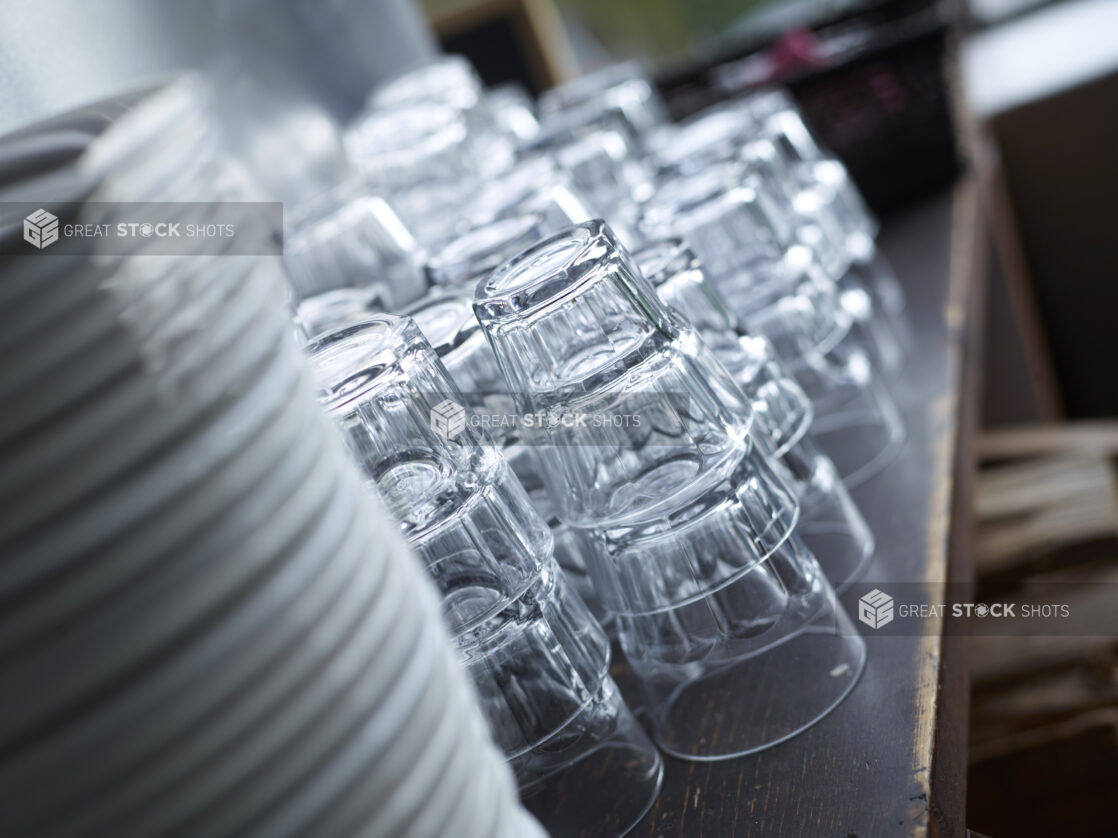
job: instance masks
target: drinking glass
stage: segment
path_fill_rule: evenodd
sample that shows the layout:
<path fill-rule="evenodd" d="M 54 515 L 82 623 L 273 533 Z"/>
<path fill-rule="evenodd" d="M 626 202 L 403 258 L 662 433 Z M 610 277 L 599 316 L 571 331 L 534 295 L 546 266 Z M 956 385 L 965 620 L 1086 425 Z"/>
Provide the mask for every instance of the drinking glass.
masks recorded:
<path fill-rule="evenodd" d="M 351 159 L 366 179 L 372 192 L 384 198 L 423 245 L 441 243 L 453 234 L 457 208 L 466 203 L 471 192 L 483 176 L 476 148 L 466 122 L 458 110 L 438 103 L 423 102 L 387 109 L 377 109 L 363 115 L 345 132 L 345 143 Z"/>
<path fill-rule="evenodd" d="M 608 220 L 621 239 L 630 244 L 636 242 L 639 207 L 652 193 L 654 186 L 653 173 L 644 162 L 623 120 L 613 112 L 564 112 L 542 122 L 540 131 L 529 152 L 551 156 L 580 194 L 585 197 L 591 211 Z"/>
<path fill-rule="evenodd" d="M 820 156 L 805 160 L 799 155 L 822 155 L 791 101 L 783 93 L 756 97 L 733 100 L 713 106 L 682 124 L 660 131 L 650 142 L 650 157 L 663 177 L 698 174 L 712 166 L 738 159 L 777 197 L 771 206 L 783 214 L 795 239 L 814 250 L 822 267 L 841 290 L 839 301 L 853 320 L 852 326 L 880 368 L 894 371 L 903 359 L 906 329 L 898 314 L 903 307 L 903 292 L 874 245 L 876 222 L 868 215 L 841 162 Z M 777 104 L 791 112 L 778 118 L 769 110 Z M 794 143 L 785 132 L 785 127 L 798 139 Z"/>
<path fill-rule="evenodd" d="M 489 433 L 501 447 L 506 460 L 528 494 L 536 511 L 552 531 L 556 560 L 594 615 L 601 620 L 607 619 L 588 580 L 584 554 L 589 546 L 578 533 L 560 522 L 552 512 L 533 447 L 525 444 L 515 423 L 516 407 L 502 376 L 496 359 L 478 324 L 472 308 L 473 296 L 460 291 L 436 290 L 403 311 L 412 318 L 441 360 L 463 397 L 462 404 L 476 416 L 492 418 L 487 424 Z"/>
<path fill-rule="evenodd" d="M 468 60 L 461 55 L 441 55 L 424 65 L 407 71 L 375 87 L 367 97 L 366 112 L 389 112 L 419 104 L 425 104 L 449 107 L 460 114 L 470 135 L 478 167 L 488 176 L 503 171 L 513 164 L 518 139 L 517 130 L 531 130 L 530 125 L 526 128 L 525 116 L 534 123 L 530 106 L 525 115 L 523 99 L 510 101 L 508 91 L 492 97 L 484 88 L 481 79 Z M 510 129 L 502 120 L 509 118 L 515 123 Z"/>
<path fill-rule="evenodd" d="M 905 304 L 905 295 L 891 268 L 877 251 L 874 242 L 881 225 L 870 211 L 844 165 L 822 148 L 806 124 L 794 101 L 784 90 L 772 90 L 744 98 L 742 107 L 749 109 L 759 126 L 759 134 L 772 140 L 789 165 L 795 165 L 801 181 L 810 183 L 824 195 L 823 199 L 847 235 L 847 246 L 857 265 L 862 267 L 862 280 L 869 294 L 874 297 L 885 315 L 890 318 L 903 343 L 907 336 L 907 324 L 902 317 Z"/>
<path fill-rule="evenodd" d="M 866 651 L 797 531 L 798 499 L 749 434 L 754 419 L 749 400 L 688 323 L 664 305 L 601 220 L 576 226 L 544 241 L 506 263 L 477 285 L 475 309 L 509 386 L 521 401 L 521 412 L 544 417 L 532 438 L 555 511 L 564 522 L 585 532 L 595 548 L 586 553 L 589 574 L 606 609 L 615 615 L 621 644 L 642 688 L 658 741 L 666 751 L 687 759 L 719 759 L 763 749 L 808 727 L 836 706 L 854 685 L 862 670 Z M 756 689 L 755 672 L 793 691 Z M 712 714 L 711 697 L 734 694 Z"/>
<path fill-rule="evenodd" d="M 548 156 L 536 155 L 521 160 L 509 171 L 485 184 L 467 207 L 466 216 L 474 224 L 481 224 L 495 219 L 537 214 L 543 217 L 543 227 L 552 232 L 593 218 L 588 201 L 570 181 L 569 177 Z"/>
<path fill-rule="evenodd" d="M 764 186 L 783 196 L 790 220 L 795 225 L 798 240 L 813 249 L 822 267 L 839 288 L 841 303 L 850 316 L 863 344 L 880 370 L 893 371 L 901 365 L 904 354 L 902 339 L 904 298 L 899 284 L 878 252 L 868 224 L 844 202 L 842 185 L 849 181 L 843 166 L 834 160 L 803 162 L 789 156 L 779 134 L 757 137 L 745 145 L 741 155 L 748 171 L 756 175 Z"/>
<path fill-rule="evenodd" d="M 473 288 L 479 279 L 505 261 L 543 238 L 547 231 L 545 217 L 539 212 L 497 219 L 480 225 L 455 237 L 447 244 L 428 257 L 425 270 L 431 286 L 446 288 Z"/>
<path fill-rule="evenodd" d="M 645 277 L 655 286 L 661 299 L 688 320 L 751 400 L 755 416 L 753 434 L 784 469 L 784 475 L 797 494 L 802 509 L 798 530 L 836 590 L 841 591 L 859 577 L 873 556 L 874 544 L 872 533 L 839 478 L 833 463 L 819 448 L 809 431 L 813 416 L 812 403 L 781 366 L 769 341 L 761 336 L 739 335 L 737 322 L 723 299 L 704 277 L 700 261 L 679 238 L 651 243 L 633 256 Z"/>
<path fill-rule="evenodd" d="M 734 159 L 754 132 L 754 122 L 747 109 L 736 102 L 727 102 L 698 113 L 680 123 L 664 125 L 652 132 L 645 140 L 646 158 L 662 178 L 695 175 L 712 165 Z"/>
<path fill-rule="evenodd" d="M 337 197 L 342 201 L 310 217 L 299 217 L 293 224 L 294 229 L 285 237 L 284 262 L 290 282 L 295 323 L 307 340 L 375 311 L 389 310 L 416 298 L 423 284 L 417 265 L 417 244 L 387 204 L 379 198 L 341 193 Z"/>
<path fill-rule="evenodd" d="M 539 109 L 544 119 L 559 113 L 575 111 L 617 114 L 626 124 L 632 136 L 637 138 L 668 122 L 667 109 L 654 85 L 638 62 L 628 61 L 603 67 L 546 91 L 540 96 Z"/>
<path fill-rule="evenodd" d="M 550 533 L 490 439 L 446 406 L 460 406 L 462 397 L 432 348 L 409 318 L 379 316 L 326 335 L 311 347 L 326 409 L 339 421 L 353 454 L 373 487 L 381 495 L 442 594 L 443 612 L 462 659 L 473 680 L 492 733 L 515 771 L 525 804 L 553 834 L 598 835 L 604 829 L 621 835 L 641 818 L 658 793 L 662 770 L 660 758 L 620 697 L 608 673 L 609 641 L 554 563 Z"/>
<path fill-rule="evenodd" d="M 899 415 L 853 329 L 853 320 L 841 304 L 839 290 L 818 264 L 814 250 L 792 241 L 791 225 L 773 195 L 741 175 L 740 163 L 711 166 L 695 176 L 676 178 L 664 183 L 643 209 L 642 230 L 646 238 L 682 236 L 702 260 L 707 276 L 748 331 L 770 339 L 786 370 L 796 378 L 815 405 L 814 432 L 849 487 L 873 477 L 894 458 L 905 437 Z"/>
<path fill-rule="evenodd" d="M 749 113 L 760 134 L 775 140 L 778 144 L 782 155 L 786 160 L 807 163 L 830 161 L 838 165 L 831 170 L 836 177 L 839 172 L 845 174 L 845 168 L 830 154 L 823 149 L 805 122 L 794 100 L 786 90 L 771 89 L 743 97 L 737 105 Z M 847 174 L 834 183 L 844 225 L 851 229 L 859 229 L 872 237 L 876 236 L 880 224 L 870 211 L 850 178 Z"/>
<path fill-rule="evenodd" d="M 512 139 L 515 145 L 519 146 L 530 143 L 539 132 L 539 123 L 535 113 L 535 105 L 529 94 L 522 85 L 515 83 L 506 83 L 487 89 L 483 94 L 483 104 L 488 110 L 497 129 Z"/>

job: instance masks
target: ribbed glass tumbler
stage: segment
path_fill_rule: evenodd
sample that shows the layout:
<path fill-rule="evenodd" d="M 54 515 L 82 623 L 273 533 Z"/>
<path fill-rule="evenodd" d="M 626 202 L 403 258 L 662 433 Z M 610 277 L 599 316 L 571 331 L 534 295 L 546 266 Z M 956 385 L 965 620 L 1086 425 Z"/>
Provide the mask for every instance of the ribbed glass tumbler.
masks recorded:
<path fill-rule="evenodd" d="M 435 290 L 405 311 L 414 321 L 440 358 L 464 398 L 463 404 L 475 415 L 490 420 L 484 422 L 493 440 L 501 446 L 505 458 L 531 499 L 536 510 L 553 531 L 555 557 L 571 583 L 596 616 L 605 619 L 587 575 L 584 556 L 577 533 L 573 533 L 553 515 L 533 447 L 522 442 L 520 430 L 513 421 L 502 421 L 515 416 L 515 406 L 491 349 L 479 327 L 472 306 L 473 297 L 462 292 Z"/>
<path fill-rule="evenodd" d="M 690 325 L 662 303 L 602 221 L 593 221 L 555 235 L 506 263 L 478 285 L 474 309 L 524 415 L 536 417 L 531 437 L 558 517 L 587 534 L 594 548 L 586 561 L 605 608 L 616 614 L 620 643 L 641 685 L 658 741 L 666 751 L 686 759 L 711 760 L 746 754 L 778 743 L 817 722 L 849 693 L 864 667 L 865 647 L 797 533 L 798 499 L 750 436 L 754 418 L 749 400 Z"/>
<path fill-rule="evenodd" d="M 644 209 L 642 228 L 648 238 L 682 236 L 701 258 L 708 277 L 747 329 L 770 339 L 787 371 L 795 376 L 815 406 L 813 430 L 848 487 L 866 481 L 886 467 L 899 452 L 905 436 L 900 416 L 854 329 L 854 321 L 843 307 L 840 290 L 819 264 L 816 251 L 795 241 L 792 223 L 779 208 L 779 202 L 737 164 L 725 164 L 665 183 Z"/>
<path fill-rule="evenodd" d="M 414 299 L 420 279 L 418 249 L 415 241 L 383 199 L 340 192 L 319 198 L 319 204 L 294 220 L 285 237 L 284 262 L 289 282 L 294 323 L 305 341 L 377 311 L 388 310 Z"/>
<path fill-rule="evenodd" d="M 621 835 L 639 820 L 658 794 L 662 768 L 660 757 L 624 703 L 608 673 L 609 646 L 607 638 L 554 563 L 551 534 L 492 441 L 465 419 L 461 396 L 435 352 L 408 317 L 379 316 L 326 335 L 311 346 L 326 408 L 340 422 L 352 451 L 441 591 L 445 618 L 477 690 L 492 733 L 514 768 L 524 802 L 554 836 Z"/>
<path fill-rule="evenodd" d="M 671 239 L 653 243 L 635 253 L 635 262 L 663 300 L 692 324 L 749 398 L 754 410 L 754 437 L 775 458 L 801 503 L 801 518 L 798 530 L 836 590 L 842 590 L 861 575 L 874 553 L 874 536 L 842 483 L 830 458 L 819 449 L 810 432 L 813 410 L 810 400 L 782 367 L 770 342 L 762 336 L 739 335 L 739 325 L 723 299 L 705 278 L 699 260 L 680 239 Z"/>

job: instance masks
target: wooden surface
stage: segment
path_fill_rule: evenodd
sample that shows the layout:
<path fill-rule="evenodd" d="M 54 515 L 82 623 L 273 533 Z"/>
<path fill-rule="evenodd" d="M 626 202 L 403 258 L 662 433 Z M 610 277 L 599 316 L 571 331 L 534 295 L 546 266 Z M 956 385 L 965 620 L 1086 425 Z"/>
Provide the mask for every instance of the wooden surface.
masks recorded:
<path fill-rule="evenodd" d="M 945 639 L 936 631 L 924 636 L 876 636 L 866 628 L 869 660 L 864 675 L 850 697 L 823 721 L 791 741 L 754 756 L 716 763 L 688 763 L 666 757 L 665 784 L 656 805 L 632 832 L 634 836 L 862 838 L 964 835 L 967 675 L 961 638 Z M 977 221 L 973 189 L 964 183 L 955 192 L 934 197 L 886 220 L 880 244 L 906 287 L 916 346 L 894 390 L 910 434 L 902 454 L 887 470 L 854 493 L 878 540 L 877 557 L 863 579 L 843 598 L 848 604 L 875 586 L 896 582 L 926 582 L 934 592 L 948 581 L 967 578 L 965 518 L 969 480 L 955 480 L 956 471 L 969 471 L 973 398 L 959 398 L 976 385 L 964 372 L 968 332 Z M 621 660 L 614 671 L 624 688 L 629 680 Z"/>

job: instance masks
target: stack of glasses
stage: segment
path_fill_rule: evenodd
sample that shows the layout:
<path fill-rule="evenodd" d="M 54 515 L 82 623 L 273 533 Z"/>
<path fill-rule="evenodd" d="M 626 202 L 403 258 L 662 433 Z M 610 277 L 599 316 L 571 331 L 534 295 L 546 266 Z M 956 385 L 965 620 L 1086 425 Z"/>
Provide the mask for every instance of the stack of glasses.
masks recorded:
<path fill-rule="evenodd" d="M 551 216 L 535 213 L 496 219 L 459 237 L 428 259 L 427 273 L 434 289 L 406 310 L 435 349 L 474 416 L 507 417 L 514 415 L 515 404 L 506 386 L 497 361 L 483 335 L 472 309 L 474 286 L 498 266 L 540 240 L 546 231 L 557 231 L 570 226 L 573 220 L 554 209 Z M 556 560 L 599 621 L 608 626 L 611 618 L 602 609 L 582 558 L 587 549 L 578 531 L 566 526 L 553 512 L 532 446 L 525 445 L 514 422 L 489 422 L 489 432 L 502 447 L 506 458 L 552 532 Z"/>
<path fill-rule="evenodd" d="M 794 735 L 828 712 L 854 686 L 865 661 L 864 647 L 797 531 L 799 501 L 755 439 L 752 404 L 692 327 L 664 304 L 602 222 L 590 222 L 551 237 L 506 263 L 478 285 L 475 312 L 524 414 L 549 416 L 532 440 L 553 505 L 562 521 L 585 532 L 594 549 L 585 558 L 600 599 L 616 619 L 621 645 L 642 686 L 659 743 L 668 752 L 693 759 L 746 754 Z M 747 683 L 756 687 L 743 695 L 730 687 Z M 710 697 L 727 698 L 711 712 Z"/>
<path fill-rule="evenodd" d="M 681 124 L 669 124 L 654 88 L 633 65 L 619 65 L 546 93 L 535 116 L 521 95 L 485 90 L 468 64 L 450 56 L 377 88 L 346 136 L 357 178 L 301 216 L 321 220 L 375 197 L 377 225 L 395 230 L 391 245 L 363 254 L 339 223 L 317 238 L 297 223 L 294 240 L 315 242 L 316 283 L 297 280 L 293 303 L 306 309 L 314 288 L 347 289 L 349 303 L 300 320 L 323 377 L 325 402 L 346 428 L 352 449 L 440 586 L 449 623 L 532 810 L 557 834 L 601 834 L 605 810 L 615 831 L 627 829 L 654 797 L 660 766 L 606 674 L 607 644 L 582 599 L 613 628 L 641 687 L 640 701 L 663 750 L 688 759 L 720 759 L 772 746 L 813 724 L 849 694 L 865 665 L 865 648 L 833 593 L 858 578 L 874 555 L 874 538 L 846 490 L 886 468 L 905 436 L 885 383 L 904 362 L 903 294 L 873 245 L 877 227 L 841 166 L 817 146 L 788 96 L 775 91 L 719 105 Z M 565 824 L 550 801 L 597 783 L 610 791 Z M 600 745 L 633 755 L 602 768 Z"/>
<path fill-rule="evenodd" d="M 609 675 L 609 640 L 554 562 L 551 533 L 488 435 L 465 424 L 461 396 L 435 351 L 410 318 L 380 315 L 325 335 L 310 346 L 322 388 L 322 401 L 341 424 L 351 449 L 442 592 L 444 617 L 475 686 L 495 740 L 504 750 L 518 780 L 523 801 L 554 835 L 585 835 L 627 831 L 642 817 L 658 793 L 663 768 L 658 754 L 630 712 Z M 627 792 L 622 802 L 615 799 L 619 788 Z"/>
<path fill-rule="evenodd" d="M 646 246 L 635 257 L 641 272 L 656 287 L 661 300 L 681 314 L 697 331 L 749 399 L 754 409 L 757 441 L 785 470 L 784 475 L 793 487 L 802 506 L 799 532 L 820 561 L 829 580 L 839 591 L 858 578 L 873 555 L 874 538 L 843 485 L 831 460 L 819 449 L 810 432 L 814 407 L 804 392 L 783 369 L 771 343 L 762 336 L 744 334 L 722 296 L 706 280 L 700 261 L 680 239 L 669 239 Z"/>

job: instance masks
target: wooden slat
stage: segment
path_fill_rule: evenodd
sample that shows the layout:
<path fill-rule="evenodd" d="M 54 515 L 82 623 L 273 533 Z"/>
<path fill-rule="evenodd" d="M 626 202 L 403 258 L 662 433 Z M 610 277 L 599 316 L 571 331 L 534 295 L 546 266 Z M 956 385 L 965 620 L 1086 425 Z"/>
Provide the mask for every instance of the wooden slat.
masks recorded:
<path fill-rule="evenodd" d="M 1074 451 L 1113 455 L 1118 453 L 1118 422 L 1111 420 L 1085 421 L 1063 424 L 1050 424 L 998 429 L 984 431 L 979 437 L 976 452 L 980 459 L 987 461 L 1026 456 L 1036 456 Z"/>

